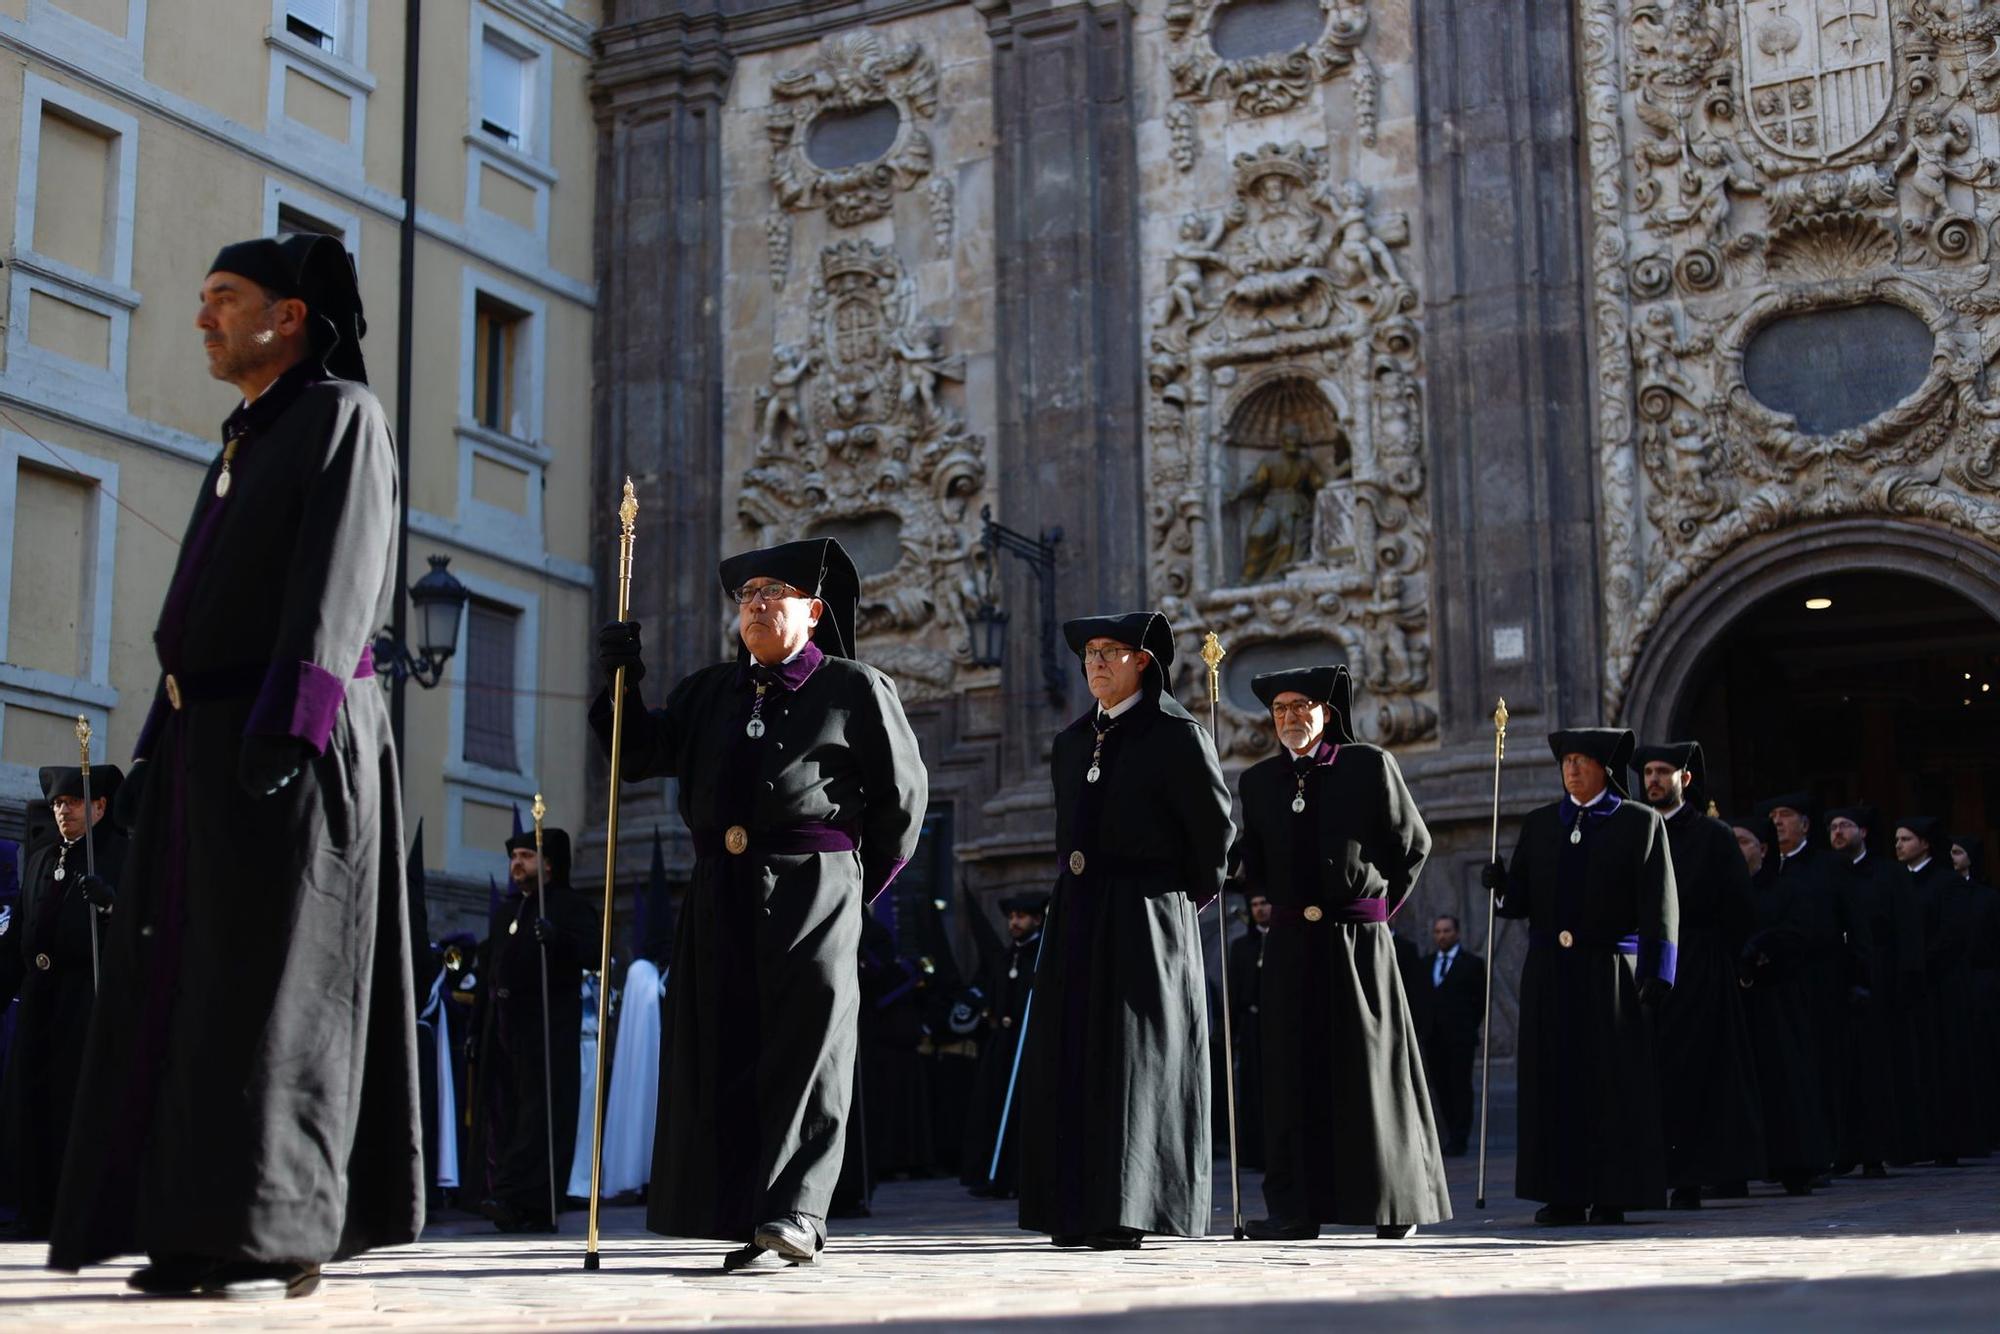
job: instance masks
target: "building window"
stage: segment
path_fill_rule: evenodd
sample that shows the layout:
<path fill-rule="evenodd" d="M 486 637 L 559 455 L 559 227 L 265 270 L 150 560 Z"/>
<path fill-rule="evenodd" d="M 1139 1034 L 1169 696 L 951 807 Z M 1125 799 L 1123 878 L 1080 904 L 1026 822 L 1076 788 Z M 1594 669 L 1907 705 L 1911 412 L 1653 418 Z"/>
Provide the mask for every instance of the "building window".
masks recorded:
<path fill-rule="evenodd" d="M 279 203 L 275 229 L 277 235 L 292 234 L 321 235 L 328 236 L 345 243 L 346 239 L 345 227 L 314 216 L 290 204 Z"/>
<path fill-rule="evenodd" d="M 495 603 L 475 599 L 467 607 L 467 638 L 464 665 L 464 691 L 463 760 L 489 768 L 511 772 L 520 769 L 515 724 L 516 663 L 520 610 Z"/>
<path fill-rule="evenodd" d="M 480 73 L 480 128 L 488 136 L 510 147 L 524 151 L 529 149 L 527 129 L 531 119 L 534 55 L 488 29 L 483 32 Z"/>
<path fill-rule="evenodd" d="M 520 410 L 518 389 L 522 346 L 528 320 L 527 314 L 481 292 L 475 301 L 474 415 L 480 426 L 521 439 L 527 434 Z"/>
<path fill-rule="evenodd" d="M 294 36 L 324 51 L 335 52 L 338 17 L 338 0 L 286 0 L 285 17 L 286 30 Z"/>

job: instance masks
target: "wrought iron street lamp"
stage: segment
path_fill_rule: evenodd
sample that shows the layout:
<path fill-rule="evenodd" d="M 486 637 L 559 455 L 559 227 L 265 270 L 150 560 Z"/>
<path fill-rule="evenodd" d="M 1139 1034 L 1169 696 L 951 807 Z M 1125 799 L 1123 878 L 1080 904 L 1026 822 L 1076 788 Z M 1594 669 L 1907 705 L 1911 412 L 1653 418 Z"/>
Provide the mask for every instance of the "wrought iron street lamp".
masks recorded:
<path fill-rule="evenodd" d="M 1052 704 L 1060 710 L 1064 703 L 1069 674 L 1063 670 L 1057 643 L 1054 581 L 1058 545 L 1064 536 L 1060 527 L 1045 529 L 1038 540 L 993 520 L 989 505 L 981 510 L 984 561 L 980 601 L 971 618 L 971 655 L 976 666 L 998 668 L 1004 661 L 1009 613 L 994 600 L 999 552 L 1004 551 L 1027 563 L 1037 580 L 1041 639 L 1040 643 L 1043 683 Z"/>
<path fill-rule="evenodd" d="M 448 571 L 449 557 L 432 553 L 428 558 L 431 569 L 408 590 L 409 600 L 416 613 L 417 644 L 414 654 L 389 628 L 380 632 L 374 646 L 375 671 L 395 682 L 409 680 L 428 690 L 440 682 L 444 665 L 457 651 L 461 614 L 469 597 L 468 589 Z"/>

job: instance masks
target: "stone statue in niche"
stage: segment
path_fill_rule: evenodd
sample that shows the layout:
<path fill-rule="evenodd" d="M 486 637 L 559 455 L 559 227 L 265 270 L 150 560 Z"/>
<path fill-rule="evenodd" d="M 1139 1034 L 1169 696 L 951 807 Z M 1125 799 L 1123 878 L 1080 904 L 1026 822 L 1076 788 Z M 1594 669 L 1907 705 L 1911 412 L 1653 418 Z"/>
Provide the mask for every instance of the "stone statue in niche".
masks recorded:
<path fill-rule="evenodd" d="M 1325 476 L 1306 448 L 1302 429 L 1294 423 L 1283 428 L 1278 459 L 1263 461 L 1233 499 L 1255 503 L 1255 509 L 1245 532 L 1242 572 L 1243 581 L 1254 583 L 1280 574 L 1286 569 L 1306 559 L 1310 552 L 1316 496 L 1328 483 Z"/>

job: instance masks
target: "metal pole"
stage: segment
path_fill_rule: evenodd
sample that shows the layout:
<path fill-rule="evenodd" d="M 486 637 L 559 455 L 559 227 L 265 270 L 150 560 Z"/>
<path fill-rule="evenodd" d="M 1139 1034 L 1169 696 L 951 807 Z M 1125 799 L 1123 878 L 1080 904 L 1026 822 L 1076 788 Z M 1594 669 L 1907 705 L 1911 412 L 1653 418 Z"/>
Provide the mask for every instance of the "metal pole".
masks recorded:
<path fill-rule="evenodd" d="M 401 188 L 403 213 L 398 226 L 399 280 L 397 319 L 397 402 L 394 440 L 398 467 L 398 522 L 396 556 L 395 593 L 391 609 L 391 633 L 399 647 L 408 645 L 407 616 L 409 512 L 411 479 L 411 433 L 413 429 L 414 291 L 414 265 L 417 234 L 421 0 L 406 0 L 403 84 Z M 390 710 L 394 745 L 400 761 L 406 764 L 405 731 L 407 680 L 403 671 L 390 674 Z"/>
<path fill-rule="evenodd" d="M 1052 896 L 1045 914 L 1036 952 L 1035 973 L 1024 1008 L 1020 1031 L 1016 1038 L 1016 1045 L 994 1147 L 989 1166 L 988 1180 L 989 1186 L 996 1182 L 1023 1052 L 1031 1018 L 1035 989 L 1041 979 L 1041 960 L 1048 936 L 1048 928 L 1053 916 L 1054 901 Z"/>
<path fill-rule="evenodd" d="M 90 779 L 90 749 L 91 729 L 87 716 L 79 715 L 76 720 L 75 731 L 79 747 L 83 809 L 86 874 L 95 877 L 94 841 Z M 85 906 L 89 929 L 94 994 L 98 991 L 100 982 L 99 933 L 96 906 L 85 897 Z"/>
<path fill-rule="evenodd" d="M 612 718 L 604 891 L 598 1001 L 598 1018 L 593 1105 L 592 1151 L 585 1270 L 594 1271 L 601 1267 L 598 1247 L 601 1183 L 601 1168 L 607 1048 L 609 977 L 613 923 L 626 673 L 622 666 L 615 671 L 611 688 Z M 618 512 L 621 528 L 616 619 L 623 622 L 629 616 L 635 532 L 638 505 L 632 480 L 626 477 Z"/>
<path fill-rule="evenodd" d="M 1489 892 L 1486 940 L 1487 962 L 1485 981 L 1484 1017 L 1482 1024 L 1482 1059 L 1478 1169 L 1475 1204 L 1478 1209 L 1486 1208 L 1486 1173 L 1488 1146 L 1488 1110 L 1490 1087 L 1492 984 L 1498 961 L 1494 944 L 1496 891 Z M 1497 850 L 1501 766 L 1509 713 L 1502 697 L 1493 716 L 1495 734 L 1492 821 L 1489 848 L 1489 865 L 1498 861 Z"/>
<path fill-rule="evenodd" d="M 547 1148 L 550 1221 L 554 1226 L 558 1216 L 556 1180 L 556 1162 L 553 1139 L 552 1031 L 550 987 L 546 941 L 542 940 L 537 929 L 537 939 L 540 967 L 544 1049 L 545 1140 Z M 543 819 L 547 811 L 541 795 L 536 792 L 531 810 L 534 826 L 537 892 L 536 918 L 548 918 L 543 843 Z"/>
<path fill-rule="evenodd" d="M 1225 1093 L 1233 1239 L 1247 1238 L 1241 1207 L 1232 1022 L 1227 970 L 1228 932 L 1227 888 L 1225 884 L 1221 897 L 1219 967 L 1225 1050 Z M 1219 665 L 1226 653 L 1217 634 L 1211 631 L 1206 637 L 1200 656 L 1208 667 L 1210 735 L 1216 735 L 1219 694 Z"/>

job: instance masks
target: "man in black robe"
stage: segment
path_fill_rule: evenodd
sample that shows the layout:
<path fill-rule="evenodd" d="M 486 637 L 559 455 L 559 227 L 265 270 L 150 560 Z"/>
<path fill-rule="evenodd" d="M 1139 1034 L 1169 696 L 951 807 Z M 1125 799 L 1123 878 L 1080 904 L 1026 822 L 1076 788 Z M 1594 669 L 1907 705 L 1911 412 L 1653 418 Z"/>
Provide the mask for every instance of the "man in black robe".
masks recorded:
<path fill-rule="evenodd" d="M 987 1004 L 977 1072 L 967 1118 L 960 1179 L 976 1197 L 1011 1198 L 1015 1195 L 1021 1108 L 1013 1082 L 1018 1044 L 1034 985 L 1049 895 L 1025 892 L 1003 899 L 999 906 L 1006 917 L 1008 940 L 990 959 L 984 989 Z M 1010 1108 L 1009 1092 L 1016 1095 Z"/>
<path fill-rule="evenodd" d="M 51 1245 L 51 1266 L 68 1270 L 140 1249 L 153 1259 L 128 1281 L 143 1293 L 296 1296 L 315 1290 L 322 1262 L 413 1239 L 423 1221 L 422 1140 L 398 765 L 369 641 L 391 615 L 398 516 L 396 451 L 359 354 L 364 323 L 350 258 L 334 239 L 301 235 L 225 247 L 203 283 L 198 317 L 211 371 L 244 398 L 224 427 L 225 448 L 202 482 L 154 636 L 162 674 L 127 786 L 143 785 L 88 1048 Z"/>
<path fill-rule="evenodd" d="M 1271 926 L 1272 906 L 1269 896 L 1255 889 L 1246 895 L 1248 930 L 1229 944 L 1228 982 L 1231 995 L 1232 1038 L 1235 1046 L 1238 1143 L 1239 1165 L 1246 1170 L 1260 1170 L 1265 1166 L 1262 1037 L 1262 973 Z"/>
<path fill-rule="evenodd" d="M 1759 1089 L 1737 971 L 1741 949 L 1751 932 L 1749 873 L 1730 826 L 1698 809 L 1696 793 L 1705 782 L 1705 765 L 1699 742 L 1688 741 L 1638 747 L 1631 762 L 1648 802 L 1661 815 L 1667 831 L 1679 909 L 1678 955 L 1673 989 L 1657 1012 L 1670 1208 L 1700 1209 L 1703 1188 L 1746 1180 L 1761 1173 L 1764 1157 Z"/>
<path fill-rule="evenodd" d="M 1983 922 L 1978 891 L 1951 868 L 1948 838 L 1941 821 L 1931 816 L 1905 816 L 1897 823 L 1895 851 L 1908 877 L 1907 888 L 1923 912 L 1931 1042 L 1935 1053 L 1935 1088 L 1929 1157 L 1940 1166 L 1956 1166 L 1965 1158 L 1988 1154 L 1985 1060 L 1977 1013 L 1982 1000 L 1971 953 L 1986 943 L 1972 938 Z"/>
<path fill-rule="evenodd" d="M 825 1216 L 842 1164 L 856 1056 L 857 968 L 863 905 L 882 893 L 916 850 L 927 800 L 928 775 L 891 679 L 854 658 L 859 575 L 837 540 L 816 538 L 734 556 L 719 565 L 721 590 L 737 605 L 739 658 L 702 668 L 681 679 L 658 711 L 642 707 L 637 684 L 643 673 L 637 622 L 614 622 L 599 631 L 599 657 L 607 672 L 626 667 L 624 780 L 678 779 L 679 810 L 693 835 L 696 859 L 676 933 L 663 1017 L 660 1116 L 647 1221 L 656 1233 L 739 1242 L 724 1266 L 735 1270 L 771 1254 L 789 1263 L 810 1263 L 825 1243 Z M 592 705 L 591 724 L 608 750 L 613 712 L 608 689 Z"/>
<path fill-rule="evenodd" d="M 1965 914 L 1972 1030 L 1968 1035 L 1968 1058 L 1977 1064 L 1977 1075 L 1983 1087 L 1976 1096 L 1977 1105 L 1985 1110 L 1984 1140 L 1989 1146 L 2000 1144 L 2000 893 L 1988 881 L 1982 840 L 1973 835 L 1953 834 L 1949 839 L 1952 869 L 1967 884 L 1960 901 Z"/>
<path fill-rule="evenodd" d="M 1850 926 L 1842 888 L 1835 878 L 1837 858 L 1816 835 L 1817 803 L 1804 791 L 1792 791 L 1761 801 L 1755 811 L 1771 821 L 1777 840 L 1768 871 L 1793 891 L 1786 895 L 1789 927 L 1801 934 L 1804 950 L 1800 963 L 1807 996 L 1830 1158 L 1815 1179 L 1821 1184 L 1832 1165 L 1831 1156 L 1844 1137 L 1845 1069 L 1848 1054 L 1850 987 L 1856 964 L 1849 947 Z"/>
<path fill-rule="evenodd" d="M 1650 1017 L 1670 993 L 1677 963 L 1678 905 L 1666 829 L 1656 811 L 1628 799 L 1620 778 L 1635 745 L 1631 731 L 1581 727 L 1553 732 L 1549 744 L 1560 765 L 1564 797 L 1526 815 L 1511 864 L 1491 863 L 1483 875 L 1501 917 L 1529 920 L 1529 947 L 1520 986 L 1517 1196 L 1546 1202 L 1535 1220 L 1550 1225 L 1623 1222 L 1625 1210 L 1661 1207 L 1667 1194 L 1656 1047 Z"/>
<path fill-rule="evenodd" d="M 1244 879 L 1272 901 L 1272 929 L 1262 972 L 1266 1218 L 1245 1225 L 1254 1239 L 1315 1238 L 1323 1224 L 1374 1226 L 1381 1239 L 1407 1238 L 1417 1226 L 1452 1216 L 1420 1046 L 1388 920 L 1411 893 L 1430 849 L 1430 836 L 1391 754 L 1353 739 L 1349 724 L 1351 681 L 1344 665 L 1260 673 L 1251 688 L 1271 712 L 1282 752 L 1246 769 L 1239 783 L 1245 829 L 1240 844 Z"/>
<path fill-rule="evenodd" d="M 502 926 L 493 941 L 487 981 L 478 994 L 479 1069 L 492 1083 L 486 1098 L 484 1138 L 497 1147 L 497 1169 L 488 1213 L 502 1232 L 556 1232 L 555 1210 L 565 1195 L 578 1127 L 582 1012 L 581 973 L 595 962 L 600 943 L 598 910 L 570 886 L 570 839 L 565 829 L 544 828 L 540 887 L 533 832 L 517 833 L 506 842 L 512 891 L 500 910 Z M 551 1125 L 555 1168 L 553 1192 L 550 1171 Z"/>
<path fill-rule="evenodd" d="M 0 939 L 12 948 L 16 965 L 3 975 L 14 982 L 0 992 L 0 1009 L 18 995 L 21 1006 L 0 1092 L 0 1150 L 10 1156 L 18 1214 L 13 1235 L 18 1241 L 48 1238 L 97 987 L 94 949 L 107 931 L 127 848 L 126 836 L 103 817 L 123 775 L 118 766 L 93 765 L 90 776 L 91 800 L 86 807 L 80 768 L 51 767 L 40 770 L 41 788 L 54 816 L 58 837 L 41 843 L 27 854 L 18 928 Z M 86 872 L 94 852 L 95 874 Z M 83 844 L 87 827 L 93 847 Z"/>
<path fill-rule="evenodd" d="M 1196 913 L 1220 894 L 1231 840 L 1230 801 L 1211 738 L 1167 688 L 1174 647 L 1170 624 L 1155 611 L 1074 619 L 1063 626 L 1097 704 L 1055 737 L 1051 758 L 1059 865 L 1017 1091 L 1021 1127 L 1020 1226 L 1050 1235 L 1056 1246 L 1135 1250 L 1146 1233 L 1201 1236 L 1212 1209 L 1211 1069 L 1208 999 Z"/>
<path fill-rule="evenodd" d="M 1900 1082 L 1895 1015 L 1907 948 L 1912 968 L 1921 971 L 1921 920 L 1908 896 L 1902 895 L 1898 867 L 1889 859 L 1871 852 L 1868 838 L 1878 822 L 1871 808 L 1853 805 L 1826 812 L 1834 882 L 1848 928 L 1849 955 L 1855 971 L 1850 979 L 1849 1040 L 1842 1067 L 1844 1100 L 1841 1140 L 1835 1146 L 1835 1158 L 1842 1164 L 1859 1164 L 1863 1177 L 1886 1177 L 1886 1162 L 1899 1156 L 1901 1103 L 1913 1086 Z"/>
<path fill-rule="evenodd" d="M 1467 1154 L 1474 1109 L 1472 1074 L 1484 1020 L 1487 961 L 1463 946 L 1458 918 L 1445 913 L 1432 922 L 1433 951 L 1421 959 L 1411 996 L 1424 1056 L 1427 1081 L 1445 1130 L 1443 1154 L 1448 1157 Z"/>

